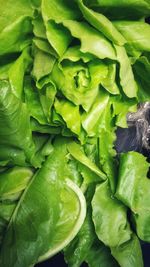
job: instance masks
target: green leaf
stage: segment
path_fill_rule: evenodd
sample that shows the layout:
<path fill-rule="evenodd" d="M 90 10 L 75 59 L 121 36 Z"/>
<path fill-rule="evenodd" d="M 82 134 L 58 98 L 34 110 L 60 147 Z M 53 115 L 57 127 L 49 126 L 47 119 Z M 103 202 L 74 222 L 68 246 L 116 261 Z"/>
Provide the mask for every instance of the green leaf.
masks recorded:
<path fill-rule="evenodd" d="M 15 207 L 16 207 L 16 203 L 8 203 L 10 204 L 6 203 L 0 203 L 0 221 L 3 221 L 1 220 L 5 221 L 5 226 L 7 226 L 7 223 L 8 225 L 10 219 Z"/>
<path fill-rule="evenodd" d="M 69 45 L 71 42 L 72 38 L 68 30 L 60 24 L 56 24 L 53 20 L 46 22 L 46 32 L 48 40 L 50 44 L 59 56 L 61 57 L 67 49 Z"/>
<path fill-rule="evenodd" d="M 83 108 L 87 111 L 89 110 L 96 97 L 98 93 L 98 86 L 100 82 L 102 79 L 100 75 L 102 69 L 100 60 L 96 61 L 96 60 L 93 62 L 89 62 L 89 64 L 85 66 L 86 65 L 82 62 L 78 61 L 79 62 L 72 62 L 68 61 L 64 63 L 63 62 L 61 63 L 62 67 L 56 64 L 55 65 L 53 69 L 51 79 L 53 83 L 57 85 L 58 89 L 61 90 L 64 96 L 76 105 L 82 105 Z"/>
<path fill-rule="evenodd" d="M 24 15 L 19 18 L 9 26 L 4 29 L 0 34 L 0 56 L 3 55 L 10 53 L 20 52 L 31 43 L 31 39 L 32 27 L 31 18 Z"/>
<path fill-rule="evenodd" d="M 92 107 L 89 112 L 85 113 L 83 113 L 82 118 L 82 125 L 86 132 L 87 132 L 88 136 L 93 136 L 97 135 L 98 131 L 100 118 L 102 115 L 105 109 L 108 104 L 109 99 L 109 95 L 101 90 L 98 94 L 96 99 Z"/>
<path fill-rule="evenodd" d="M 77 6 L 74 1 L 70 2 L 69 0 L 43 0 L 42 3 L 42 14 L 44 18 L 45 21 L 52 20 L 56 21 L 58 23 L 62 22 L 63 20 L 72 19 L 76 19 L 80 18 L 80 13 L 77 7 Z"/>
<path fill-rule="evenodd" d="M 40 122 L 39 124 L 37 120 L 31 118 L 31 128 L 33 132 L 41 133 L 46 134 L 60 134 L 61 132 L 61 128 L 59 127 L 56 126 L 58 125 L 51 125 L 53 126 L 47 125 L 41 125 Z"/>
<path fill-rule="evenodd" d="M 86 191 L 88 185 L 96 182 L 99 182 L 100 180 L 99 176 L 95 173 L 89 168 L 83 164 L 79 162 L 78 164 L 78 168 L 83 178 L 82 188 L 81 186 L 81 188 L 83 192 Z"/>
<path fill-rule="evenodd" d="M 9 267 L 31 267 L 63 250 L 65 254 L 65 258 L 70 267 L 79 267 L 86 262 L 91 267 L 143 267 L 140 245 L 135 233 L 143 240 L 150 241 L 150 233 L 149 229 L 150 221 L 150 202 L 149 181 L 146 176 L 149 164 L 137 154 L 122 155 L 120 161 L 115 149 L 116 133 L 117 126 L 127 128 L 126 116 L 130 112 L 135 112 L 139 103 L 150 100 L 149 87 L 150 65 L 150 30 L 147 20 L 150 13 L 150 0 L 21 0 L 10 0 L 4 1 L 0 0 L 1 11 L 0 16 L 0 266 Z"/>
<path fill-rule="evenodd" d="M 27 161 L 30 161 L 32 156 L 34 152 L 34 144 L 32 140 L 31 130 L 30 125 L 30 121 L 28 112 L 26 104 L 21 102 L 12 92 L 9 82 L 5 81 L 6 80 L 1 80 L 0 83 L 0 126 L 1 130 L 0 135 L 0 146 L 6 146 L 6 148 L 10 147 L 10 154 L 9 152 L 5 152 L 8 156 L 7 160 L 11 160 L 11 151 L 15 149 L 16 148 L 22 150 L 26 157 Z"/>
<path fill-rule="evenodd" d="M 118 247 L 112 248 L 111 247 L 111 252 L 113 256 L 118 262 L 121 267 L 141 267 L 145 266 L 143 264 L 142 253 L 140 244 L 139 240 L 135 234 L 133 234 L 131 240 L 130 240 Z"/>
<path fill-rule="evenodd" d="M 88 212 L 86 216 L 86 218 L 78 234 L 72 242 L 64 249 L 65 260 L 70 267 L 80 267 L 81 265 L 85 260 L 91 249 L 95 236 L 94 229 L 93 225 L 91 221 L 91 216 L 89 212 Z"/>
<path fill-rule="evenodd" d="M 2 79 L 8 79 L 8 74 L 9 70 L 13 63 L 14 62 L 7 62 L 9 63 L 4 64 L 6 63 L 2 64 L 1 63 L 0 70 L 0 79 L 4 80 Z"/>
<path fill-rule="evenodd" d="M 99 267 L 101 263 L 101 267 L 106 267 L 110 266 L 113 267 L 117 267 L 118 265 L 112 257 L 109 249 L 105 247 L 105 245 L 98 240 L 97 239 L 95 232 L 94 227 L 91 216 L 91 199 L 94 193 L 94 190 L 95 186 L 90 186 L 87 191 L 86 196 L 87 205 L 88 205 L 86 218 L 83 225 L 80 230 L 78 234 L 75 238 L 70 244 L 64 251 L 66 261 L 70 267 L 80 267 L 83 262 L 87 262 L 88 266 L 95 267 Z"/>
<path fill-rule="evenodd" d="M 38 49 L 42 50 L 42 51 L 51 55 L 57 57 L 57 55 L 55 51 L 51 46 L 47 40 L 44 40 L 39 38 L 35 38 L 34 37 L 33 42 Z"/>
<path fill-rule="evenodd" d="M 81 42 L 81 49 L 80 47 L 81 52 L 87 53 L 87 52 L 92 54 L 101 59 L 108 58 L 115 60 L 116 58 L 115 50 L 111 44 L 101 33 L 94 29 L 85 22 L 79 22 L 71 20 L 65 20 L 63 23 L 63 25 L 69 29 L 73 37 L 78 38 Z"/>
<path fill-rule="evenodd" d="M 130 98 L 138 96 L 137 95 L 137 85 L 135 81 L 132 69 L 129 58 L 128 57 L 126 53 L 126 51 L 124 47 L 120 47 L 115 45 L 116 50 L 117 54 L 117 59 L 120 65 L 120 74 L 119 72 L 120 78 L 120 83 L 122 87 L 122 89 L 126 95 Z"/>
<path fill-rule="evenodd" d="M 74 160 L 76 159 L 71 158 L 68 162 L 69 167 L 70 171 L 70 177 L 72 181 L 80 187 L 81 187 L 82 181 L 83 181 L 80 171 L 79 173 L 78 165 L 78 161 Z"/>
<path fill-rule="evenodd" d="M 2 0 L 0 0 L 1 10 L 1 14 L 4 14 L 0 16 L 0 32 L 4 30 L 4 28 L 5 28 L 13 23 L 17 19 L 23 15 L 30 16 L 32 17 L 33 11 L 30 1 L 31 0 L 25 0 L 19 1 L 21 0 L 16 0 L 15 2 L 12 0 L 8 0 L 4 4 Z M 9 21 L 8 19 L 9 16 Z"/>
<path fill-rule="evenodd" d="M 62 117 L 66 123 L 68 128 L 74 133 L 78 135 L 80 135 L 81 127 L 81 118 L 79 110 L 79 106 L 76 106 L 72 103 L 66 100 L 58 100 L 56 97 L 55 101 L 54 106 L 57 113 L 62 116 Z"/>
<path fill-rule="evenodd" d="M 43 111 L 48 122 L 52 125 L 53 125 L 52 122 L 52 109 L 54 102 L 57 91 L 55 85 L 49 81 L 49 83 L 48 83 L 40 90 L 39 95 L 41 106 L 42 104 Z"/>
<path fill-rule="evenodd" d="M 37 48 L 35 49 L 34 50 L 34 62 L 33 67 L 32 74 L 36 81 L 39 82 L 39 80 L 51 73 L 52 70 L 55 62 L 55 57 L 49 54 L 44 52 L 41 50 Z M 43 62 L 43 64 L 40 63 Z"/>
<path fill-rule="evenodd" d="M 86 261 L 87 262 L 89 267 L 109 267 L 117 267 L 119 266 L 115 260 L 111 255 L 110 250 L 106 247 L 100 242 L 95 242 L 91 248 L 90 249 L 87 256 Z"/>
<path fill-rule="evenodd" d="M 116 0 L 91 0 L 86 0 L 87 4 L 97 10 L 101 12 L 112 20 L 117 19 L 126 19 L 137 20 L 140 18 L 146 17 L 149 16 L 150 10 L 150 8 L 149 1 L 141 0 L 127 0 L 129 1 L 123 0 L 122 1 Z"/>
<path fill-rule="evenodd" d="M 7 228 L 7 226 L 14 210 L 16 206 L 16 203 L 10 203 L 12 204 L 4 203 L 0 203 L 0 246 L 1 246 L 5 232 Z"/>
<path fill-rule="evenodd" d="M 14 165 L 21 166 L 27 166 L 26 159 L 24 152 L 24 151 L 19 148 L 8 145 L 1 145 L 0 143 L 0 166 L 4 166 L 8 165 L 10 166 Z"/>
<path fill-rule="evenodd" d="M 73 157 L 84 165 L 86 166 L 92 171 L 96 174 L 103 180 L 107 179 L 106 178 L 105 174 L 88 158 L 82 150 L 80 145 L 74 142 L 69 142 L 67 146 L 67 148 L 69 152 Z"/>
<path fill-rule="evenodd" d="M 30 49 L 28 48 L 24 50 L 21 55 L 12 65 L 9 70 L 9 79 L 12 90 L 12 91 L 14 94 L 16 96 L 21 99 L 23 94 L 23 88 L 24 76 L 25 74 L 32 62 L 32 59 L 30 55 Z"/>
<path fill-rule="evenodd" d="M 24 88 L 25 96 L 26 105 L 27 105 L 30 116 L 34 118 L 41 124 L 46 124 L 47 122 L 42 106 L 40 102 L 40 95 L 39 91 L 35 86 L 33 83 L 30 78 L 29 78 L 25 80 L 25 84 Z"/>
<path fill-rule="evenodd" d="M 133 49 L 142 51 L 150 51 L 150 45 L 149 41 L 150 31 L 150 27 L 147 23 L 140 21 L 118 21 L 114 22 L 115 27 L 119 30 L 126 40 L 127 42 L 127 47 L 129 46 L 130 49 Z"/>
<path fill-rule="evenodd" d="M 132 210 L 138 236 L 145 241 L 150 241 L 150 233 L 149 228 L 150 218 L 149 214 L 150 198 L 150 181 L 146 178 L 149 167 L 149 164 L 144 156 L 136 152 L 129 152 L 121 155 L 120 162 L 119 175 L 117 188 L 116 193 L 116 197 L 120 200 Z"/>
<path fill-rule="evenodd" d="M 111 189 L 113 193 L 114 193 L 116 185 L 116 170 L 117 162 L 115 156 L 116 158 L 116 152 L 114 148 L 116 137 L 115 130 L 116 132 L 116 127 L 114 121 L 112 110 L 112 102 L 111 104 L 112 99 L 110 98 L 101 115 L 97 129 L 98 135 L 97 133 L 98 139 L 98 147 L 99 163 L 102 169 L 106 174 L 109 180 Z"/>
<path fill-rule="evenodd" d="M 60 139 L 55 145 L 55 148 L 42 167 L 34 176 L 31 182 L 25 191 L 12 217 L 3 241 L 3 243 L 0 254 L 0 262 L 2 262 L 4 267 L 16 266 L 20 266 L 24 267 L 32 265 L 38 261 L 44 260 L 62 250 L 74 237 L 80 229 L 85 217 L 86 211 L 86 206 L 84 197 L 80 189 L 70 180 L 66 176 L 66 166 L 62 163 L 61 158 L 62 156 L 64 161 L 63 150 L 63 143 Z M 61 156 L 58 161 L 58 155 L 62 155 Z M 40 198 L 40 205 L 37 204 Z M 30 200 L 34 198 L 34 202 Z M 28 244 L 26 247 L 26 241 Z"/>
<path fill-rule="evenodd" d="M 46 32 L 46 28 L 44 24 L 43 18 L 42 18 L 41 14 L 39 14 L 32 20 L 33 28 L 33 32 L 36 37 L 41 38 L 46 40 L 47 39 Z"/>
<path fill-rule="evenodd" d="M 71 61 L 76 62 L 80 60 L 81 60 L 85 63 L 89 62 L 90 60 L 94 60 L 95 58 L 94 56 L 89 53 L 84 53 L 80 51 L 80 46 L 72 46 L 74 47 L 69 47 L 65 53 L 63 55 L 60 61 L 63 63 L 63 60 L 67 59 Z"/>
<path fill-rule="evenodd" d="M 137 110 L 137 100 L 135 99 L 127 99 L 123 97 L 116 97 L 112 99 L 113 111 L 114 116 L 116 116 L 116 125 L 123 128 L 127 128 L 128 127 L 127 122 L 127 114 L 130 112 L 136 112 Z"/>
<path fill-rule="evenodd" d="M 10 168 L 7 170 L 1 173 L 0 174 L 0 200 L 2 201 L 6 200 L 13 201 L 19 198 L 21 194 L 28 184 L 33 174 L 32 170 L 28 168 L 22 167 L 13 167 L 15 168 Z"/>
<path fill-rule="evenodd" d="M 92 187 L 88 187 L 87 191 L 85 194 L 87 205 L 87 211 L 85 220 L 80 230 L 77 235 L 73 240 L 64 250 L 64 252 L 65 260 L 70 267 L 80 267 L 84 261 L 85 261 L 90 250 L 94 241 L 95 241 L 96 237 L 95 230 L 94 232 L 94 227 L 91 216 L 91 200 L 94 193 L 95 186 L 90 186 Z"/>
<path fill-rule="evenodd" d="M 81 227 L 84 221 L 86 214 L 86 203 L 83 195 L 82 192 L 77 185 L 70 180 L 66 180 L 66 187 L 61 194 L 62 208 L 63 208 L 60 212 L 60 216 L 55 228 L 56 233 L 54 235 L 52 241 L 52 245 L 50 249 L 46 254 L 42 255 L 39 259 L 39 261 L 44 260 L 54 255 L 60 251 L 70 243 L 74 238 L 77 234 Z"/>
<path fill-rule="evenodd" d="M 133 67 L 135 75 L 136 81 L 137 79 L 139 89 L 138 92 L 138 101 L 141 102 L 145 102 L 150 100 L 149 85 L 149 80 L 148 78 L 150 74 L 150 61 L 147 53 L 147 56 L 141 56 L 136 62 Z"/>
<path fill-rule="evenodd" d="M 66 50 L 72 39 L 70 34 L 68 30 L 63 27 L 62 25 L 58 24 L 59 23 L 67 19 L 71 19 L 75 18 L 75 19 L 79 17 L 79 13 L 75 7 L 74 1 L 70 3 L 68 0 L 63 1 L 57 0 L 58 1 L 50 0 L 45 0 L 43 1 L 42 2 L 42 16 L 43 16 L 46 28 L 46 32 L 48 40 L 54 49 L 55 49 L 59 56 L 62 56 L 63 54 Z"/>
<path fill-rule="evenodd" d="M 46 159 L 46 157 L 50 155 L 53 149 L 53 147 L 51 141 L 51 137 L 49 135 L 43 134 L 44 135 L 40 134 L 41 135 L 37 134 L 34 134 L 33 137 L 34 142 L 36 151 L 35 150 L 35 154 L 32 159 L 32 164 L 36 167 L 41 168 L 42 164 Z"/>
<path fill-rule="evenodd" d="M 109 63 L 108 66 L 108 72 L 107 76 L 102 82 L 102 86 L 110 93 L 114 95 L 116 94 L 120 94 L 120 91 L 118 86 L 116 82 L 116 64 L 114 63 Z"/>
<path fill-rule="evenodd" d="M 108 182 L 109 181 L 106 181 L 101 184 L 97 185 L 95 193 L 92 202 L 93 215 L 93 220 L 95 227 L 96 233 L 98 237 L 106 246 L 113 247 L 117 247 L 119 246 L 130 239 L 131 235 L 131 231 L 129 225 L 127 221 L 127 210 L 125 206 L 120 202 L 116 199 L 114 197 L 111 192 Z"/>
<path fill-rule="evenodd" d="M 99 31 L 103 33 L 108 39 L 118 45 L 124 45 L 126 41 L 125 40 L 123 36 L 117 30 L 113 25 L 109 19 L 107 19 L 107 17 L 100 13 L 96 12 L 91 9 L 87 8 L 83 3 L 83 0 L 78 0 L 78 4 L 80 9 L 83 14 L 84 18 L 94 27 Z"/>

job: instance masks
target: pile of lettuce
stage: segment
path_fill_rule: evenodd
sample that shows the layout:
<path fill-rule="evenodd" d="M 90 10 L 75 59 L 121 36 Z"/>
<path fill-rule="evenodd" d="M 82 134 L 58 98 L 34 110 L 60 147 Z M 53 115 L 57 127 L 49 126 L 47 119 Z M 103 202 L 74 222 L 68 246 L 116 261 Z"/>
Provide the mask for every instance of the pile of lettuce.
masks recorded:
<path fill-rule="evenodd" d="M 62 251 L 69 267 L 80 267 L 84 261 L 91 267 L 143 267 L 143 261 L 139 239 L 150 243 L 150 180 L 146 177 L 150 165 L 141 154 L 132 151 L 118 155 L 115 150 L 116 130 L 118 126 L 123 128 L 127 127 L 126 116 L 128 112 L 136 112 L 138 103 L 150 101 L 150 26 L 144 21 L 150 14 L 150 0 L 14 0 L 0 0 L 0 181 L 0 266 L 7 267 L 30 267 Z"/>

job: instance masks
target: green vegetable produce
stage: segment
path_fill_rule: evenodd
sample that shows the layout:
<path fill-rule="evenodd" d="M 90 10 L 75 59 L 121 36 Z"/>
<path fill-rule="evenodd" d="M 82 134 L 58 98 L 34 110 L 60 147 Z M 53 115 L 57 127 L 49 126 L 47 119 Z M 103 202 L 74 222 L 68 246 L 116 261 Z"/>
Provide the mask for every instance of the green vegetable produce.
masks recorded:
<path fill-rule="evenodd" d="M 131 151 L 118 155 L 115 149 L 116 133 L 117 127 L 127 128 L 126 116 L 128 112 L 136 112 L 139 102 L 150 101 L 150 86 L 149 82 L 150 68 L 150 25 L 144 21 L 150 14 L 150 1 L 89 0 L 10 0 L 0 1 L 0 156 L 0 266 L 7 267 L 33 267 L 38 263 L 50 258 L 61 251 L 69 267 L 79 267 L 85 262 L 90 267 L 144 267 L 143 262 L 140 239 L 150 243 L 150 182 L 147 176 L 149 165 L 144 156 L 136 152 Z"/>

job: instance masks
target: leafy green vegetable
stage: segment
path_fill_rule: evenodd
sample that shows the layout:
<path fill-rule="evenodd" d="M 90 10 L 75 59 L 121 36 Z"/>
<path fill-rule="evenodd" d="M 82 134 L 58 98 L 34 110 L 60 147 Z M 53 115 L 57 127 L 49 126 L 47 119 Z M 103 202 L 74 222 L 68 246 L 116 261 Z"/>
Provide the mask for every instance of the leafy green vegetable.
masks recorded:
<path fill-rule="evenodd" d="M 0 31 L 2 31 L 3 30 L 14 22 L 20 17 L 23 16 L 32 16 L 33 12 L 31 4 L 29 0 L 21 0 L 23 1 L 16 0 L 14 4 L 13 0 L 8 0 L 7 3 L 3 4 L 2 0 L 1 3 L 1 12 L 3 15 L 4 16 L 0 16 Z M 9 21 L 7 17 L 7 15 L 9 17 Z"/>
<path fill-rule="evenodd" d="M 0 56 L 3 55 L 10 53 L 19 52 L 23 50 L 26 47 L 31 44 L 31 37 L 32 29 L 31 18 L 26 16 L 23 16 L 17 19 L 12 25 L 5 28 L 0 34 Z"/>
<path fill-rule="evenodd" d="M 135 152 L 130 152 L 127 154 L 122 154 L 121 157 L 120 162 L 119 177 L 116 194 L 117 198 L 127 205 L 132 210 L 138 236 L 143 240 L 150 242 L 150 234 L 148 225 L 150 221 L 149 210 L 150 195 L 149 191 L 150 191 L 149 187 L 150 181 L 146 178 L 149 164 L 143 156 Z M 132 171 L 128 171 L 131 167 Z M 127 186 L 130 182 L 130 187 Z M 125 168 L 127 164 L 128 168 Z"/>
<path fill-rule="evenodd" d="M 16 203 L 0 203 L 0 245 L 2 244 L 4 232 L 6 231 L 7 226 L 9 222 L 13 212 L 16 206 Z"/>
<path fill-rule="evenodd" d="M 24 155 L 24 160 L 30 161 L 33 153 L 34 153 L 34 144 L 32 139 L 32 135 L 30 127 L 30 123 L 29 116 L 26 104 L 21 102 L 13 93 L 11 89 L 10 85 L 8 81 L 0 81 L 0 129 L 1 127 L 0 136 L 0 142 L 1 150 L 2 148 L 5 152 L 5 146 L 7 146 L 11 148 L 9 149 L 15 148 L 19 149 L 18 153 L 23 151 Z M 4 158 L 10 161 L 17 163 L 15 164 L 19 164 L 15 158 L 15 153 L 14 155 L 10 153 L 10 154 L 9 158 Z"/>
<path fill-rule="evenodd" d="M 117 58 L 119 62 L 120 66 L 120 83 L 124 92 L 129 98 L 136 97 L 137 95 L 137 86 L 133 76 L 133 74 L 129 59 L 126 53 L 126 51 L 124 47 L 115 46 L 117 54 Z"/>
<path fill-rule="evenodd" d="M 99 176 L 100 176 L 102 180 L 106 179 L 106 177 L 104 173 L 92 162 L 88 158 L 81 149 L 80 145 L 74 142 L 70 142 L 67 146 L 68 150 L 73 157 L 77 160 L 79 161 L 90 169 L 94 172 Z"/>
<path fill-rule="evenodd" d="M 118 265 L 115 261 L 111 255 L 110 250 L 104 246 L 104 244 L 98 240 L 97 239 L 94 229 L 94 226 L 91 217 L 91 199 L 93 195 L 94 191 L 94 187 L 92 185 L 88 190 L 86 194 L 86 199 L 88 207 L 87 208 L 87 213 L 86 218 L 83 225 L 81 229 L 76 237 L 64 251 L 65 255 L 65 259 L 69 266 L 81 266 L 82 262 L 87 262 L 89 266 L 98 267 L 100 263 L 103 267 L 108 266 L 117 267 Z"/>
<path fill-rule="evenodd" d="M 87 207 L 87 212 L 85 220 L 79 232 L 75 238 L 64 250 L 65 259 L 69 266 L 75 267 L 81 266 L 81 264 L 85 261 L 86 261 L 88 255 L 91 249 L 93 243 L 95 239 L 94 225 L 91 219 L 91 207 L 90 203 L 91 201 L 91 197 L 93 194 L 93 187 L 91 191 L 91 188 L 89 193 L 88 191 L 86 195 Z"/>
<path fill-rule="evenodd" d="M 92 107 L 89 111 L 88 113 L 84 113 L 82 117 L 82 125 L 85 130 L 88 134 L 88 136 L 93 136 L 98 135 L 97 130 L 98 130 L 99 122 L 105 111 L 107 104 L 108 106 L 109 99 L 109 95 L 102 91 L 99 91 L 99 94 L 98 94 L 96 99 L 95 102 Z"/>
<path fill-rule="evenodd" d="M 28 70 L 29 67 L 32 62 L 32 60 L 30 54 L 30 49 L 28 48 L 24 50 L 19 58 L 12 65 L 9 70 L 9 80 L 11 85 L 12 91 L 14 94 L 16 96 L 21 99 L 23 94 L 23 87 L 24 77 L 26 70 Z"/>
<path fill-rule="evenodd" d="M 150 45 L 148 41 L 147 37 L 150 36 L 150 29 L 149 25 L 141 21 L 115 21 L 114 24 L 124 37 L 126 39 L 127 43 L 128 50 L 130 49 L 134 49 L 142 51 L 150 51 Z"/>
<path fill-rule="evenodd" d="M 60 100 L 60 101 L 56 99 L 54 105 L 57 113 L 61 115 L 66 123 L 68 128 L 74 133 L 78 135 L 80 135 L 81 127 L 81 120 L 79 110 L 79 106 L 76 106 L 71 103 L 71 102 L 63 100 Z"/>
<path fill-rule="evenodd" d="M 70 242 L 79 230 L 84 220 L 86 208 L 84 197 L 80 189 L 71 181 L 66 177 L 67 166 L 62 163 L 61 158 L 64 154 L 64 144 L 59 141 L 56 144 L 56 150 L 53 151 L 43 166 L 34 176 L 31 182 L 27 187 L 19 202 L 11 219 L 2 245 L 0 260 L 4 262 L 4 266 L 25 266 L 29 266 L 35 262 L 40 261 L 55 254 Z M 14 235 L 16 240 L 13 247 L 9 245 L 14 239 Z M 28 245 L 27 247 L 23 245 L 27 241 Z M 31 197 L 35 200 L 31 204 Z M 58 163 L 58 156 L 60 154 L 60 160 Z M 10 256 L 8 259 L 7 255 L 8 251 Z M 15 258 L 20 250 L 19 256 Z M 57 163 L 57 173 L 55 166 Z M 42 237 L 44 243 L 40 241 Z M 40 199 L 40 205 L 37 204 Z M 62 145 L 62 153 L 60 153 L 61 149 Z M 48 230 L 49 234 L 44 230 Z M 41 195 L 44 191 L 44 196 Z"/>
<path fill-rule="evenodd" d="M 98 236 L 99 239 L 105 243 L 105 245 L 112 247 L 117 247 L 119 246 L 130 239 L 131 231 L 127 222 L 127 211 L 124 205 L 113 197 L 111 194 L 111 192 L 107 181 L 97 186 L 95 194 L 92 201 L 93 215 L 93 219 L 95 226 L 96 232 Z"/>
<path fill-rule="evenodd" d="M 78 0 L 80 9 L 83 14 L 83 15 L 88 22 L 94 27 L 98 30 L 102 32 L 106 37 L 116 44 L 121 45 L 125 44 L 126 41 L 125 40 L 123 37 L 116 29 L 110 21 L 108 18 L 103 15 L 99 13 L 92 11 L 94 10 L 89 9 L 84 5 L 82 0 Z"/>
<path fill-rule="evenodd" d="M 143 263 L 142 254 L 140 243 L 136 235 L 133 235 L 130 241 L 128 241 L 120 246 L 115 248 L 111 248 L 111 252 L 114 257 L 115 257 L 118 262 L 120 266 L 126 267 L 135 266 L 143 267 Z"/>
<path fill-rule="evenodd" d="M 51 55 L 48 55 L 50 54 L 44 52 L 37 48 L 38 49 L 34 49 L 34 60 L 33 71 L 32 73 L 36 80 L 38 81 L 49 74 L 53 68 L 55 62 L 55 58 Z M 41 68 L 41 61 L 44 62 L 43 68 Z"/>
<path fill-rule="evenodd" d="M 15 168 L 11 168 L 4 172 L 0 173 L 0 200 L 2 201 L 6 200 L 13 201 L 17 199 L 26 187 L 30 180 L 33 174 L 32 170 L 28 168 L 20 167 L 13 167 Z"/>
<path fill-rule="evenodd" d="M 149 101 L 149 88 L 148 79 L 150 71 L 150 61 L 149 57 L 143 56 L 141 56 L 136 62 L 134 66 L 134 70 L 138 83 L 139 88 L 138 95 L 139 101 L 142 102 Z"/>
<path fill-rule="evenodd" d="M 128 112 L 136 112 L 139 102 L 149 101 L 150 97 L 149 83 L 150 69 L 150 27 L 146 20 L 150 15 L 150 4 L 149 0 L 48 0 L 10 0 L 4 1 L 0 0 L 1 9 L 0 16 L 0 266 L 9 267 L 30 267 L 53 256 L 60 251 L 64 253 L 65 259 L 69 267 L 80 267 L 84 262 L 90 267 L 143 267 L 143 262 L 139 238 L 150 243 L 150 233 L 149 229 L 150 221 L 150 203 L 149 180 L 147 176 L 149 164 L 143 156 L 136 152 L 131 152 L 118 155 L 115 149 L 116 133 L 117 127 L 127 128 L 127 122 L 126 117 Z"/>
<path fill-rule="evenodd" d="M 81 51 L 85 53 L 87 52 L 92 54 L 101 59 L 105 58 L 116 59 L 115 52 L 113 47 L 109 41 L 100 33 L 94 29 L 85 22 L 78 22 L 71 20 L 65 20 L 63 23 L 63 25 L 69 29 L 73 37 L 77 38 L 81 40 Z"/>
<path fill-rule="evenodd" d="M 86 0 L 87 4 L 95 9 L 98 9 L 99 12 L 99 10 L 109 18 L 113 20 L 116 19 L 123 19 L 125 18 L 126 20 L 131 19 L 137 19 L 149 16 L 150 12 L 150 10 L 149 1 L 141 0 L 127 0 L 129 1 L 123 0 L 122 1 L 116 0 Z"/>
<path fill-rule="evenodd" d="M 117 267 L 119 266 L 115 260 L 112 256 L 108 248 L 104 246 L 101 242 L 95 242 L 92 247 L 91 247 L 89 252 L 87 256 L 86 262 L 87 262 L 89 267 L 98 267 L 100 263 L 102 267 L 106 267 L 108 266 L 113 267 Z"/>

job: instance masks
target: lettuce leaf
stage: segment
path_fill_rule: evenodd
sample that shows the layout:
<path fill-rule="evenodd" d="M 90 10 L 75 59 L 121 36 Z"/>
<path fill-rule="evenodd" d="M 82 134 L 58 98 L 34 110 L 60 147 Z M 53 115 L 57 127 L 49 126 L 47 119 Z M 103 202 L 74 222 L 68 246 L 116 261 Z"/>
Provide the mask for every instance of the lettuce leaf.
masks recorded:
<path fill-rule="evenodd" d="M 150 234 L 148 225 L 150 220 L 149 213 L 149 205 L 150 201 L 149 184 L 150 182 L 148 178 L 146 178 L 149 164 L 144 157 L 140 154 L 136 152 L 129 152 L 129 153 L 121 155 L 120 161 L 119 178 L 117 187 L 116 196 L 119 199 L 124 203 L 132 210 L 138 236 L 143 240 L 150 242 Z M 126 165 L 132 168 L 132 172 L 128 171 Z M 130 182 L 130 187 L 127 186 Z"/>
<path fill-rule="evenodd" d="M 142 155 L 132 152 L 118 155 L 116 151 L 116 127 L 127 128 L 127 113 L 136 112 L 139 103 L 149 101 L 150 49 L 149 41 L 150 29 L 147 18 L 150 14 L 150 0 L 112 0 L 28 0 L 4 1 L 0 0 L 1 7 L 0 18 L 0 265 L 6 267 L 30 267 L 62 251 L 69 267 L 79 267 L 86 262 L 89 267 L 143 267 L 143 262 L 139 239 L 150 243 L 149 226 L 150 222 L 149 211 L 150 202 L 149 182 L 147 175 L 149 164 Z"/>
<path fill-rule="evenodd" d="M 41 169 L 36 173 L 27 187 L 18 204 L 13 214 L 7 229 L 2 245 L 0 256 L 0 262 L 4 263 L 4 266 L 28 266 L 33 265 L 35 262 L 43 260 L 55 254 L 68 244 L 72 240 L 79 230 L 84 220 L 86 212 L 86 205 L 84 197 L 80 189 L 70 180 L 66 177 L 66 172 L 68 172 L 66 162 L 65 166 L 61 160 L 62 157 L 65 163 L 64 155 L 65 149 L 65 143 L 60 140 L 58 140 L 55 144 L 56 149 L 52 151 L 51 155 L 47 159 Z M 31 199 L 34 195 L 34 200 L 31 204 Z M 14 246 L 10 245 L 13 240 Z M 40 198 L 40 205 L 37 204 Z M 58 155 L 60 155 L 59 161 L 58 159 Z M 55 168 L 57 165 L 57 173 Z M 42 196 L 42 192 L 44 192 L 44 196 Z M 9 251 L 9 258 L 7 257 Z"/>
<path fill-rule="evenodd" d="M 16 148 L 19 152 L 24 154 L 24 160 L 30 161 L 34 152 L 34 144 L 32 138 L 32 134 L 30 126 L 30 120 L 29 115 L 26 104 L 24 103 L 15 96 L 12 91 L 9 82 L 5 80 L 1 80 L 0 83 L 0 129 L 1 127 L 0 136 L 0 146 L 3 146 L 4 152 L 5 150 L 5 146 L 11 148 L 9 149 L 14 149 Z M 8 158 L 5 158 L 5 160 L 14 161 L 16 165 L 18 164 L 17 159 L 15 160 L 15 153 L 14 155 L 10 153 L 9 152 Z"/>

